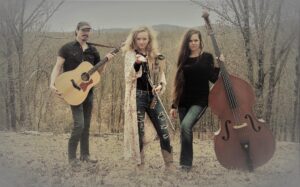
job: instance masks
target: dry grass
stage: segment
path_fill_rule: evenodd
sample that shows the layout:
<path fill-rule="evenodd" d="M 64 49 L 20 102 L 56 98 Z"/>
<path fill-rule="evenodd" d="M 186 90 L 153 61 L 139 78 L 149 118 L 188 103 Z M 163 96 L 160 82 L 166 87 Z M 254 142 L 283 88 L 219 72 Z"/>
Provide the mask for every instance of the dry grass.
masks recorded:
<path fill-rule="evenodd" d="M 228 186 L 233 187 L 250 186 L 261 187 L 265 186 L 280 187 L 284 186 L 291 187 L 297 187 L 300 181 L 299 144 L 286 142 L 278 142 L 276 151 L 272 160 L 252 173 L 224 169 L 217 161 L 213 149 L 213 144 L 211 140 L 201 141 L 195 137 L 194 144 L 194 166 L 191 172 L 187 173 L 179 171 L 172 173 L 163 173 L 163 163 L 158 140 L 150 144 L 146 150 L 146 170 L 142 173 L 136 173 L 132 164 L 123 160 L 123 151 L 122 134 L 115 134 L 111 135 L 105 134 L 95 137 L 90 138 L 92 156 L 99 160 L 98 164 L 94 166 L 87 164 L 82 164 L 79 171 L 73 171 L 69 166 L 67 160 L 67 143 L 69 134 L 55 135 L 51 133 L 35 133 L 24 134 L 20 133 L 0 132 L 0 186 L 7 187 L 14 186 L 35 186 L 39 187 L 44 186 L 124 186 Z M 173 140 L 175 163 L 178 166 L 179 152 L 179 139 Z"/>

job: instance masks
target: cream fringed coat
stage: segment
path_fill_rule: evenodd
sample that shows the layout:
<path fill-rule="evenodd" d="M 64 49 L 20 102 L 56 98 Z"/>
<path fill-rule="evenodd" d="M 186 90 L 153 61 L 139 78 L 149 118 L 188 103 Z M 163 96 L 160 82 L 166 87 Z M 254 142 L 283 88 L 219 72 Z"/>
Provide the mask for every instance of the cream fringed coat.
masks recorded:
<path fill-rule="evenodd" d="M 141 164 L 141 159 L 139 145 L 139 139 L 137 118 L 136 97 L 136 90 L 137 78 L 142 77 L 142 65 L 138 72 L 135 72 L 134 65 L 136 58 L 136 53 L 132 51 L 128 51 L 125 55 L 124 73 L 125 75 L 125 89 L 124 112 L 125 112 L 124 119 L 124 156 L 126 160 L 131 159 L 137 164 Z M 156 135 L 156 132 L 149 118 L 146 113 L 145 122 L 145 131 L 144 144 L 154 139 Z M 160 68 L 159 75 L 159 80 L 163 85 L 163 89 L 161 92 L 162 94 L 166 86 L 166 81 L 164 72 Z M 150 74 L 153 74 L 152 67 L 153 63 L 150 59 L 149 64 Z"/>

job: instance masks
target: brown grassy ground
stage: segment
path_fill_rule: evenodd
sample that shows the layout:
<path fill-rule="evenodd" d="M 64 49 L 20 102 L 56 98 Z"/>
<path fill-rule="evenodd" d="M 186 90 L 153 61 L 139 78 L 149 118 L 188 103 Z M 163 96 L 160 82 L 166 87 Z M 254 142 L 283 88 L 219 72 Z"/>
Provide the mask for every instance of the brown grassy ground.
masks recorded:
<path fill-rule="evenodd" d="M 298 187 L 300 183 L 300 165 L 299 144 L 286 142 L 277 142 L 277 149 L 272 160 L 252 173 L 224 169 L 217 161 L 213 149 L 213 144 L 211 140 L 201 141 L 198 139 L 194 139 L 194 166 L 191 172 L 187 173 L 179 170 L 171 174 L 167 174 L 163 172 L 163 164 L 158 141 L 151 143 L 146 150 L 146 170 L 142 173 L 136 173 L 132 165 L 123 160 L 122 134 L 108 135 L 103 135 L 96 137 L 91 137 L 91 155 L 99 160 L 98 165 L 82 164 L 79 171 L 73 171 L 69 166 L 67 160 L 67 143 L 69 134 L 57 135 L 50 133 L 44 133 L 30 134 L 6 132 L 0 132 L 0 187 L 33 186 L 41 187 L 44 186 L 110 186 L 221 186 L 236 187 L 247 186 Z M 178 167 L 179 149 L 179 140 L 173 140 L 175 163 Z"/>

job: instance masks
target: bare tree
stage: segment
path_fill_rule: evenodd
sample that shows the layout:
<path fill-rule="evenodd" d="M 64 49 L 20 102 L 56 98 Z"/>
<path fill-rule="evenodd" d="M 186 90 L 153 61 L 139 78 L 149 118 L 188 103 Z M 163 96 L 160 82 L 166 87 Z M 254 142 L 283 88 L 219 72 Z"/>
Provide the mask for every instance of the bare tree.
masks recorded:
<path fill-rule="evenodd" d="M 104 95 L 105 97 L 104 93 L 106 85 L 105 82 L 106 84 L 106 76 L 101 75 L 101 79 L 100 86 L 98 86 L 97 90 L 94 91 L 99 93 L 97 94 L 95 94 L 97 106 L 97 118 L 98 128 L 98 132 L 100 135 L 102 128 L 101 130 L 103 119 L 102 110 L 102 106 Z M 101 90 L 99 91 L 98 92 L 98 87 Z"/>
<path fill-rule="evenodd" d="M 298 53 L 296 59 L 296 63 L 295 67 L 296 71 L 295 90 L 295 94 L 296 100 L 294 104 L 294 115 L 293 126 L 292 130 L 295 132 L 292 135 L 292 140 L 294 141 L 298 141 L 299 143 L 300 139 L 299 135 L 300 133 L 300 25 L 298 22 Z M 300 8 L 298 11 L 298 19 L 300 19 Z M 295 136 L 298 135 L 298 137 Z M 297 138 L 299 139 L 296 139 Z"/>
<path fill-rule="evenodd" d="M 278 1 L 272 0 L 236 0 L 238 1 L 230 0 L 224 0 L 221 5 L 215 6 L 206 1 L 207 2 L 191 0 L 193 2 L 201 6 L 214 12 L 223 19 L 235 26 L 240 30 L 244 44 L 244 51 L 246 59 L 248 76 L 250 83 L 254 86 L 257 99 L 258 99 L 257 108 L 257 115 L 260 117 L 267 117 L 267 121 L 270 121 L 274 92 L 274 88 L 281 76 L 282 70 L 289 55 L 291 45 L 293 41 L 292 38 L 292 34 L 285 34 L 286 40 L 279 38 L 283 35 L 280 29 L 282 23 L 281 20 L 281 12 L 283 0 Z M 264 112 L 264 88 L 269 85 L 267 96 L 268 98 L 266 112 Z M 271 55 L 268 59 L 270 60 L 268 64 L 266 57 L 268 50 L 271 50 Z M 266 81 L 267 75 L 270 78 Z M 287 41 L 283 43 L 282 41 Z"/>
<path fill-rule="evenodd" d="M 246 62 L 248 67 L 247 76 L 251 84 L 254 85 L 253 62 L 252 55 L 251 57 L 252 51 L 250 40 L 251 38 L 250 28 L 249 7 L 249 1 L 245 0 L 240 0 L 236 2 L 232 0 L 221 1 L 223 3 L 219 6 L 224 8 L 223 10 L 216 7 L 208 1 L 204 2 L 194 0 L 190 0 L 194 3 L 197 4 L 206 9 L 210 10 L 214 12 L 223 19 L 233 25 L 240 29 L 244 42 L 245 52 Z"/>
<path fill-rule="evenodd" d="M 7 81 L 8 80 L 4 79 L 0 81 L 0 93 L 1 99 L 0 103 L 2 107 L 3 106 L 1 111 L 0 112 L 0 116 L 2 120 L 0 122 L 0 129 L 4 129 L 8 130 L 11 129 L 10 123 L 10 119 L 9 102 L 9 96 L 8 92 L 7 85 L 6 86 Z"/>
<path fill-rule="evenodd" d="M 57 10 L 63 3 L 64 1 L 60 1 L 57 5 L 53 5 L 50 1 L 45 0 L 41 0 L 34 8 L 32 12 L 28 12 L 27 7 L 29 4 L 27 0 L 4 0 L 3 5 L 5 5 L 3 9 L 5 22 L 5 26 L 9 31 L 11 35 L 9 43 L 7 43 L 7 50 L 16 51 L 16 56 L 17 68 L 10 67 L 11 69 L 8 68 L 9 71 L 15 71 L 17 79 L 16 84 L 11 84 L 16 86 L 18 92 L 10 93 L 10 95 L 15 94 L 11 97 L 18 97 L 18 107 L 20 112 L 18 119 L 20 125 L 24 125 L 26 122 L 30 123 L 30 115 L 27 113 L 29 108 L 28 104 L 25 99 L 26 99 L 26 94 L 31 92 L 25 89 L 25 81 L 27 77 L 26 65 L 25 47 L 24 42 L 28 35 L 32 34 L 34 32 L 41 32 L 44 27 L 48 21 Z"/>
<path fill-rule="evenodd" d="M 6 102 L 6 110 L 9 117 L 10 118 L 6 121 L 10 123 L 10 127 L 14 130 L 16 130 L 17 117 L 16 116 L 16 100 L 15 96 L 16 94 L 15 85 L 15 81 L 13 69 L 13 46 L 11 30 L 9 26 L 8 25 L 9 19 L 10 19 L 7 13 L 7 4 L 3 4 L 1 8 L 1 17 L 0 21 L 1 29 L 0 35 L 1 39 L 2 40 L 4 45 L 2 47 L 1 51 L 5 60 L 5 62 L 7 66 L 7 73 L 6 71 L 7 78 L 5 83 L 6 87 L 5 89 L 8 90 L 4 93 L 8 94 L 6 96 L 8 102 Z"/>
<path fill-rule="evenodd" d="M 275 27 L 272 40 L 270 54 L 269 78 L 268 85 L 269 86 L 267 95 L 266 114 L 266 121 L 270 121 L 272 111 L 273 103 L 275 88 L 277 81 L 281 78 L 282 72 L 285 66 L 288 61 L 288 57 L 292 48 L 291 47 L 293 43 L 294 37 L 294 33 L 290 34 L 288 38 L 283 42 L 280 42 L 279 39 L 280 26 L 282 23 L 281 19 L 282 13 L 282 5 L 283 1 L 281 0 L 277 8 L 278 8 L 275 14 L 275 19 L 274 21 Z M 280 45 L 282 47 L 277 47 Z"/>

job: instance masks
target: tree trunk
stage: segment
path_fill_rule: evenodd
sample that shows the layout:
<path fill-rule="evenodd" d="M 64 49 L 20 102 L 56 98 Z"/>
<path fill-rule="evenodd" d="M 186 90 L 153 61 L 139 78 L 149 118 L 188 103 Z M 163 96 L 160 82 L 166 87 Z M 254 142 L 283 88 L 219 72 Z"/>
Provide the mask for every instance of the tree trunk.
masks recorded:
<path fill-rule="evenodd" d="M 276 117 L 272 118 L 272 124 L 271 129 L 275 138 L 279 137 L 280 133 L 280 124 L 278 122 L 281 117 L 280 114 L 281 103 L 280 94 L 281 82 L 279 79 L 276 91 L 276 95 L 277 99 L 274 115 Z"/>
<path fill-rule="evenodd" d="M 251 55 L 251 46 L 250 42 L 251 38 L 250 31 L 249 14 L 249 4 L 248 0 L 243 0 L 245 12 L 244 19 L 244 30 L 243 35 L 244 39 L 245 53 L 247 65 L 248 69 L 247 67 L 248 78 L 251 84 L 254 85 L 254 81 L 253 66 L 253 61 Z"/>
<path fill-rule="evenodd" d="M 296 99 L 294 105 L 294 115 L 292 131 L 293 131 L 292 136 L 292 141 L 296 142 L 299 141 L 299 128 L 300 122 L 299 118 L 300 114 L 300 98 L 299 100 L 300 94 L 299 95 L 300 91 L 300 70 L 299 66 L 300 68 L 299 62 L 300 64 L 299 58 L 299 54 L 296 60 L 296 72 L 295 89 L 295 95 Z"/>
<path fill-rule="evenodd" d="M 124 102 L 124 96 L 125 98 L 124 94 L 125 90 L 124 92 L 123 84 L 121 84 L 120 87 L 121 96 L 120 101 L 118 105 L 120 107 L 119 110 L 119 115 L 118 128 L 118 132 L 121 132 L 121 127 L 120 129 L 121 123 L 123 128 L 124 114 L 123 108 Z"/>
<path fill-rule="evenodd" d="M 9 95 L 9 112 L 11 127 L 13 131 L 16 131 L 16 124 L 17 120 L 16 115 L 15 96 L 16 94 L 14 85 L 15 85 L 13 70 L 12 54 L 12 46 L 13 46 L 10 38 L 8 37 L 7 41 L 6 39 L 7 50 L 6 54 L 7 64 L 8 65 L 7 70 L 8 79 Z"/>
<path fill-rule="evenodd" d="M 296 68 L 295 66 L 296 71 L 295 90 L 295 94 L 296 100 L 294 104 L 294 117 L 292 131 L 293 129 L 292 137 L 292 141 L 299 142 L 300 142 L 300 103 L 300 35 L 300 23 L 298 26 L 298 33 L 299 31 L 298 40 L 298 54 L 296 58 Z M 300 8 L 298 13 L 300 19 Z"/>
<path fill-rule="evenodd" d="M 269 124 L 270 120 L 272 111 L 274 94 L 275 91 L 276 71 L 278 64 L 278 60 L 276 59 L 277 45 L 278 36 L 281 18 L 281 14 L 282 0 L 279 5 L 278 10 L 276 14 L 276 19 L 275 23 L 276 25 L 274 30 L 274 34 L 272 42 L 271 55 L 270 60 L 270 64 L 269 83 L 269 87 L 267 96 L 266 113 L 266 120 Z"/>
<path fill-rule="evenodd" d="M 116 118 L 115 114 L 116 112 L 114 111 L 116 111 L 115 107 L 116 91 L 116 78 L 114 73 L 112 76 L 112 88 L 111 103 L 111 108 L 110 123 L 110 131 L 113 133 L 115 130 L 115 116 Z"/>
<path fill-rule="evenodd" d="M 101 132 L 102 119 L 102 115 L 100 114 L 102 114 L 101 110 L 102 100 L 103 95 L 102 92 L 102 85 L 101 88 L 101 93 L 99 96 L 98 93 L 96 97 L 97 99 L 97 115 L 98 131 L 99 135 Z"/>
<path fill-rule="evenodd" d="M 26 117 L 26 110 L 24 94 L 24 80 L 25 80 L 23 68 L 25 67 L 25 65 L 23 61 L 24 59 L 24 29 L 23 31 L 24 25 L 24 16 L 25 10 L 26 0 L 23 0 L 21 10 L 19 22 L 20 20 L 20 22 L 17 29 L 18 29 L 18 33 L 16 33 L 15 38 L 15 45 L 17 50 L 18 60 L 18 81 L 19 101 L 19 107 L 20 113 L 19 122 L 21 126 L 24 126 L 25 125 Z"/>
<path fill-rule="evenodd" d="M 9 111 L 10 106 L 9 99 L 8 95 L 6 95 L 5 104 L 6 105 L 5 108 L 5 114 L 6 118 L 5 116 L 6 125 L 6 129 L 9 130 L 10 130 L 11 125 L 10 116 L 10 109 Z M 5 89 L 8 90 L 7 86 Z"/>
<path fill-rule="evenodd" d="M 11 126 L 10 117 L 10 111 L 9 107 L 10 109 L 9 96 L 9 87 L 8 80 L 5 80 L 5 83 L 3 87 L 2 88 L 4 91 L 4 96 L 5 100 L 4 98 L 5 106 L 5 128 L 8 130 L 10 130 Z"/>

